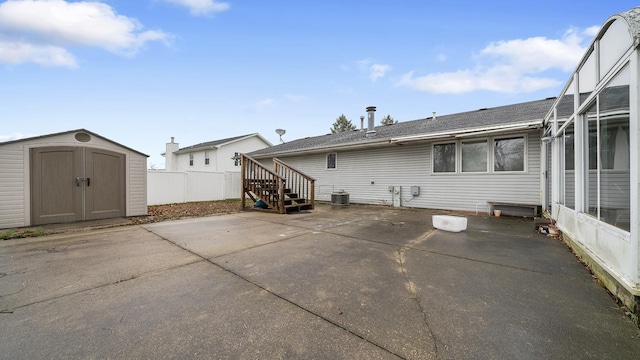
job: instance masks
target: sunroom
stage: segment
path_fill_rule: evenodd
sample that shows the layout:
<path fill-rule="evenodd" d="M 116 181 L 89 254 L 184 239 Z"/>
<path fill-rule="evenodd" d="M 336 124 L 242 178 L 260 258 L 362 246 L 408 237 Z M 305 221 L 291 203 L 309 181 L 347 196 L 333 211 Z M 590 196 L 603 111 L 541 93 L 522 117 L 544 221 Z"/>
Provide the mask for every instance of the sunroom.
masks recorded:
<path fill-rule="evenodd" d="M 640 7 L 611 17 L 605 22 L 574 73 L 545 119 L 545 133 L 543 137 L 543 149 L 549 161 L 545 173 L 548 186 L 543 187 L 547 193 L 544 204 L 562 231 L 564 239 L 598 276 L 609 290 L 637 315 L 640 291 L 639 201 L 639 183 L 638 170 L 640 166 L 639 147 L 638 107 L 640 19 Z"/>

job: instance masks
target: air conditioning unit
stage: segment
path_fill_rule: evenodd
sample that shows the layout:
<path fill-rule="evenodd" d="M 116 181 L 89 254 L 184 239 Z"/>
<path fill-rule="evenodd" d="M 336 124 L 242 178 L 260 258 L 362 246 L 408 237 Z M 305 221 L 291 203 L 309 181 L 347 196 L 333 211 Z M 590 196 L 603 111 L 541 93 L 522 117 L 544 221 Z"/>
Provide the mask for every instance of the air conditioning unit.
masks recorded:
<path fill-rule="evenodd" d="M 349 205 L 349 194 L 345 192 L 335 192 L 331 194 L 331 205 Z"/>

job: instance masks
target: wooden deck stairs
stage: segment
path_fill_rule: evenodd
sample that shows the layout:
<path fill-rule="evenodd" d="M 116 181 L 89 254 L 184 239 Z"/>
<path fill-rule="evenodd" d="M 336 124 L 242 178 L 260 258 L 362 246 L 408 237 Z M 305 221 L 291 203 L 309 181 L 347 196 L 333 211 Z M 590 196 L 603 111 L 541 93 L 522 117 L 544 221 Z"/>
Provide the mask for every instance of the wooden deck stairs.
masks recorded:
<path fill-rule="evenodd" d="M 309 210 L 314 208 L 315 179 L 291 167 L 278 159 L 274 158 L 274 170 L 267 169 L 264 165 L 243 154 L 241 157 L 242 199 L 250 198 L 257 206 L 252 207 L 256 210 L 274 212 L 284 214 L 294 211 Z M 246 210 L 246 204 L 242 202 L 242 210 Z"/>

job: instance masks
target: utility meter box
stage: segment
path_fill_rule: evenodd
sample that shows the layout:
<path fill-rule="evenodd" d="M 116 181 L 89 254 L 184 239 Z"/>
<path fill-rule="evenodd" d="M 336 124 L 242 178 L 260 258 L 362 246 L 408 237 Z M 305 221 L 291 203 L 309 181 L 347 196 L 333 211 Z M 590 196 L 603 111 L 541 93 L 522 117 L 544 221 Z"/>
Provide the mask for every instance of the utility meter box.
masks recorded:
<path fill-rule="evenodd" d="M 420 195 L 420 186 L 411 186 L 411 192 L 412 196 L 416 196 Z"/>

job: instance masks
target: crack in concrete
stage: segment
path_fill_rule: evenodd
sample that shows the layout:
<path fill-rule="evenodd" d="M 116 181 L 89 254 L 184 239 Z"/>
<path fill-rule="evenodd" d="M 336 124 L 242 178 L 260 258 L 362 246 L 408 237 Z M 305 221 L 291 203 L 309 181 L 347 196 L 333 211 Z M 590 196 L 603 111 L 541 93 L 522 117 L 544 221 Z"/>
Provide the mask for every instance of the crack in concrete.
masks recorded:
<path fill-rule="evenodd" d="M 118 284 L 160 273 L 170 270 L 179 268 L 197 263 L 202 262 L 201 257 L 197 260 L 187 263 L 167 268 L 147 272 L 136 275 L 132 275 L 126 278 L 99 285 L 89 288 L 83 289 L 73 292 L 59 295 L 35 301 L 25 304 L 20 305 L 10 308 L 4 309 L 0 309 L 0 314 L 10 314 L 14 312 L 18 309 L 24 308 L 49 301 L 54 300 L 60 299 L 65 297 L 75 295 L 109 286 Z M 21 292 L 24 288 L 20 290 Z"/>
<path fill-rule="evenodd" d="M 433 230 L 432 229 L 419 238 L 411 241 L 406 245 L 401 246 L 396 252 L 397 257 L 401 272 L 405 280 L 407 290 L 417 305 L 422 315 L 423 321 L 434 344 L 435 357 L 436 359 L 440 358 L 440 344 L 447 349 L 448 345 L 439 340 L 429 322 L 426 309 L 423 305 L 414 282 L 410 278 L 408 271 L 405 265 L 406 261 L 404 254 L 405 254 L 406 250 L 412 250 L 410 244 L 428 237 Z"/>
<path fill-rule="evenodd" d="M 369 339 L 364 335 L 358 333 L 332 320 L 285 297 L 273 291 L 226 267 L 189 249 L 183 247 L 177 243 L 166 238 L 159 234 L 155 233 L 151 230 L 145 229 L 146 230 L 163 240 L 215 266 L 226 272 L 235 276 L 263 291 L 264 291 L 285 302 L 332 325 L 392 355 L 400 359 L 405 359 L 407 358 Z M 288 240 L 290 239 L 283 239 L 276 242 Z"/>

